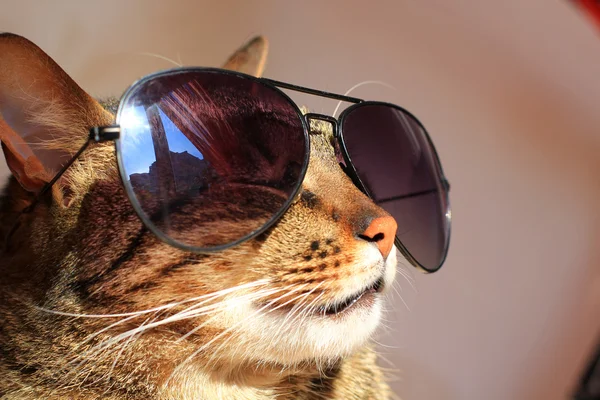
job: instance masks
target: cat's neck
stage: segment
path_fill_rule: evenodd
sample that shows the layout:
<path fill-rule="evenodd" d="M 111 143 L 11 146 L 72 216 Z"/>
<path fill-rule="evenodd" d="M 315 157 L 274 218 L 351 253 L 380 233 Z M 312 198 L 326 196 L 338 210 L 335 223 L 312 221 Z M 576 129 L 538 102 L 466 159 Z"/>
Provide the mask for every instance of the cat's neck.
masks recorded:
<path fill-rule="evenodd" d="M 238 376 L 223 377 L 215 376 L 214 369 L 208 373 L 202 367 L 201 362 L 186 370 L 186 373 L 162 383 L 149 381 L 127 381 L 128 374 L 126 370 L 116 371 L 113 389 L 110 395 L 99 387 L 97 392 L 94 387 L 74 388 L 57 392 L 55 388 L 31 387 L 23 387 L 23 397 L 19 397 L 18 391 L 15 398 L 45 398 L 51 400 L 68 399 L 87 400 L 101 398 L 111 400 L 146 400 L 150 399 L 163 400 L 196 400 L 200 399 L 213 400 L 243 399 L 252 400 L 299 400 L 320 399 L 324 400 L 371 399 L 389 398 L 389 391 L 382 372 L 376 365 L 376 355 L 370 347 L 364 347 L 349 357 L 322 369 L 311 367 L 300 368 L 294 371 L 287 369 L 271 370 L 268 374 L 255 366 L 238 370 Z M 152 360 L 145 359 L 145 364 L 140 367 L 139 363 L 144 361 L 129 359 L 122 364 L 136 365 L 143 369 L 152 369 Z M 121 390 L 115 390 L 115 386 L 121 386 Z M 35 393 L 33 397 L 25 395 Z"/>
<path fill-rule="evenodd" d="M 386 398 L 390 395 L 383 374 L 376 364 L 376 356 L 371 347 L 366 346 L 349 357 L 326 367 L 305 366 L 294 371 L 287 369 L 273 369 L 268 372 L 255 366 L 239 372 L 238 380 L 212 379 L 201 371 L 189 371 L 185 378 L 165 386 L 158 397 L 162 400 L 175 399 L 217 399 L 284 400 L 311 399 L 345 400 L 350 398 L 359 399 L 375 399 Z"/>

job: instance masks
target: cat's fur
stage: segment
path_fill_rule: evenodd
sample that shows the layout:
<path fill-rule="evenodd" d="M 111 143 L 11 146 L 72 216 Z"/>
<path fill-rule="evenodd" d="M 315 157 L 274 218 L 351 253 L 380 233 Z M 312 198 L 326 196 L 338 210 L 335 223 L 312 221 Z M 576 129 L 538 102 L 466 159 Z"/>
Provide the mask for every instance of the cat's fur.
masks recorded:
<path fill-rule="evenodd" d="M 385 261 L 374 243 L 357 236 L 373 218 L 388 215 L 361 193 L 339 167 L 332 145 L 331 131 L 326 125 L 314 124 L 311 139 L 311 159 L 301 194 L 277 224 L 261 236 L 224 251 L 208 255 L 190 254 L 165 244 L 143 226 L 127 198 L 118 175 L 112 144 L 92 145 L 30 213 L 22 216 L 9 241 L 8 236 L 20 211 L 30 204 L 36 191 L 55 174 L 64 161 L 84 143 L 89 127 L 113 123 L 112 102 L 102 105 L 85 93 L 39 48 L 22 37 L 3 33 L 0 38 L 0 139 L 12 175 L 0 201 L 0 242 L 8 244 L 0 253 L 0 399 L 386 399 L 390 394 L 368 340 L 379 320 L 381 305 L 380 294 L 371 307 L 340 318 L 320 318 L 289 307 L 303 303 L 331 304 L 359 290 L 382 274 L 389 288 L 395 272 L 395 249 Z M 260 75 L 264 66 L 265 42 L 259 38 L 233 55 L 226 67 Z M 208 308 L 204 314 L 161 325 L 107 346 L 109 340 L 124 332 L 163 320 L 200 302 Z M 94 319 L 90 315 L 124 314 L 197 298 L 219 292 L 219 297 L 200 299 L 145 314 Z M 288 294 L 277 301 L 295 300 L 277 311 L 255 314 L 260 305 Z M 83 316 L 76 317 L 51 313 L 48 309 Z"/>

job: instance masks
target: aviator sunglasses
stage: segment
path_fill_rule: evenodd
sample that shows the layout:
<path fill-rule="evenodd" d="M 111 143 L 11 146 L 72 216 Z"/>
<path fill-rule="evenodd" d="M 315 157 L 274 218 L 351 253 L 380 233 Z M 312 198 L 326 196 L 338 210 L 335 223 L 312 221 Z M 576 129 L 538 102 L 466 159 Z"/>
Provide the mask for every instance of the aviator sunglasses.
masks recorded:
<path fill-rule="evenodd" d="M 359 189 L 395 218 L 399 227 L 395 239 L 396 246 L 412 265 L 432 273 L 442 266 L 448 250 L 451 218 L 449 199 L 449 187 L 432 141 L 423 126 L 411 113 L 394 104 L 359 99 L 220 69 L 192 67 L 167 70 L 144 77 L 127 89 L 120 101 L 114 126 L 92 127 L 88 141 L 43 189 L 37 198 L 47 191 L 92 142 L 114 141 L 120 175 L 130 201 L 144 224 L 160 239 L 177 248 L 200 253 L 220 251 L 257 236 L 273 225 L 288 209 L 299 192 L 309 164 L 311 121 L 323 121 L 332 125 L 336 155 L 341 167 Z M 282 89 L 289 90 L 351 103 L 337 118 L 315 113 L 304 114 Z"/>

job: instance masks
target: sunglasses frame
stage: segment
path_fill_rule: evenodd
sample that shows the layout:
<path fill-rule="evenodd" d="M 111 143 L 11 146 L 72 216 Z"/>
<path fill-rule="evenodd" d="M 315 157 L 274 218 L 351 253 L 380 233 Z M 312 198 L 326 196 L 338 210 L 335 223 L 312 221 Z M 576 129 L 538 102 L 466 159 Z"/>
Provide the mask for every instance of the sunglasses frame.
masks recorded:
<path fill-rule="evenodd" d="M 92 142 L 114 141 L 117 161 L 120 176 L 130 202 L 145 226 L 162 241 L 174 247 L 197 253 L 212 253 L 227 249 L 259 235 L 273 226 L 289 208 L 300 192 L 308 167 L 310 155 L 310 121 L 314 119 L 331 123 L 334 136 L 337 140 L 346 165 L 340 165 L 358 188 L 371 198 L 352 163 L 344 142 L 342 126 L 346 117 L 359 106 L 372 105 L 392 107 L 399 110 L 413 118 L 421 128 L 432 151 L 440 181 L 440 187 L 444 190 L 447 207 L 446 214 L 448 231 L 442 262 L 435 269 L 427 268 L 420 264 L 396 236 L 395 243 L 399 251 L 414 266 L 426 273 L 431 273 L 439 270 L 446 258 L 449 245 L 451 218 L 449 196 L 449 184 L 443 172 L 439 156 L 427 131 L 416 117 L 403 108 L 391 103 L 368 101 L 353 97 L 300 86 L 267 78 L 256 77 L 242 73 L 218 68 L 190 67 L 182 67 L 157 72 L 146 76 L 132 83 L 120 98 L 115 125 L 98 127 L 92 127 L 89 132 L 89 138 L 79 151 L 65 164 L 52 180 L 45 185 L 31 205 L 22 212 L 30 212 L 38 201 L 76 160 Z M 122 153 L 120 120 L 127 101 L 141 84 L 162 76 L 189 72 L 225 74 L 251 80 L 267 87 L 281 95 L 295 110 L 301 122 L 305 138 L 305 154 L 299 179 L 290 197 L 279 210 L 261 227 L 240 239 L 230 243 L 205 249 L 186 245 L 172 239 L 155 226 L 142 208 L 126 175 Z M 303 114 L 298 106 L 282 89 L 298 92 L 345 102 L 353 104 L 343 111 L 338 118 L 316 113 Z"/>
<path fill-rule="evenodd" d="M 284 98 L 294 109 L 301 121 L 305 140 L 305 154 L 299 179 L 289 197 L 279 210 L 262 226 L 237 240 L 223 245 L 213 246 L 209 248 L 201 248 L 184 244 L 173 239 L 161 231 L 150 219 L 139 202 L 131 184 L 126 174 L 121 147 L 121 138 L 114 140 L 119 173 L 129 199 L 136 212 L 144 224 L 160 239 L 171 246 L 195 253 L 212 253 L 222 251 L 240 244 L 266 231 L 277 222 L 295 200 L 301 188 L 308 167 L 310 148 L 309 128 L 306 121 L 302 116 L 302 112 L 294 101 L 286 94 L 279 89 L 269 84 L 264 84 Z M 171 76 L 175 74 L 195 72 L 223 74 L 248 79 L 255 81 L 261 79 L 249 75 L 233 71 L 216 68 L 190 67 L 183 67 L 160 71 L 146 76 L 133 83 L 125 92 L 120 100 L 116 116 L 116 123 L 113 127 L 120 127 L 119 123 L 127 101 L 137 88 L 144 83 L 163 76 Z"/>
<path fill-rule="evenodd" d="M 343 135 L 343 127 L 345 118 L 356 108 L 371 105 L 390 107 L 398 110 L 412 118 L 419 126 L 423 132 L 433 155 L 436 169 L 439 176 L 439 188 L 444 191 L 444 199 L 446 206 L 446 239 L 443 256 L 438 266 L 434 268 L 427 268 L 417 261 L 396 235 L 394 239 L 394 243 L 402 255 L 414 266 L 426 273 L 432 273 L 438 271 L 444 263 L 447 257 L 451 233 L 451 206 L 449 196 L 450 184 L 444 173 L 438 153 L 428 132 L 419 119 L 410 112 L 404 108 L 392 103 L 376 101 L 366 101 L 362 99 L 300 86 L 266 78 L 254 78 L 271 85 L 274 89 L 281 88 L 326 98 L 352 103 L 349 107 L 345 108 L 338 118 L 316 113 L 309 113 L 302 115 L 309 123 L 311 119 L 324 121 L 331 124 L 334 137 L 337 141 L 346 165 L 340 165 L 344 171 L 358 188 L 370 198 L 374 198 L 360 179 L 347 150 Z"/>

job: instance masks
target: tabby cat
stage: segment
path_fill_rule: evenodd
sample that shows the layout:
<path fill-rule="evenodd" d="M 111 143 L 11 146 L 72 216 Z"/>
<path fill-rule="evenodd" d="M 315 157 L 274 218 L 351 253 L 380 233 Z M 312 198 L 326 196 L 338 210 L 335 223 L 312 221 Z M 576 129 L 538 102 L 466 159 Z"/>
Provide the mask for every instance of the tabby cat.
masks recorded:
<path fill-rule="evenodd" d="M 0 399 L 386 399 L 391 395 L 369 340 L 380 321 L 383 291 L 389 288 L 395 276 L 396 252 L 393 241 L 397 224 L 357 188 L 337 164 L 330 127 L 314 123 L 311 134 L 311 159 L 301 192 L 281 219 L 262 235 L 223 251 L 209 254 L 188 253 L 164 243 L 145 228 L 128 199 L 118 175 L 113 144 L 96 144 L 81 155 L 31 212 L 22 214 L 42 188 L 86 140 L 89 127 L 113 124 L 116 101 L 98 102 L 82 90 L 52 59 L 30 41 L 14 34 L 0 34 L 0 135 L 2 150 L 12 174 L 0 200 L 0 313 Z M 223 67 L 257 75 L 263 72 L 267 41 L 259 37 L 237 51 Z M 203 209 L 203 216 L 217 210 Z M 389 223 L 372 225 L 383 219 Z"/>

